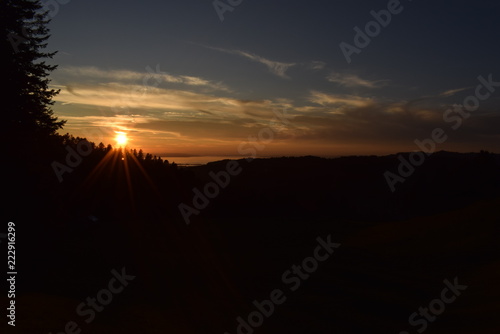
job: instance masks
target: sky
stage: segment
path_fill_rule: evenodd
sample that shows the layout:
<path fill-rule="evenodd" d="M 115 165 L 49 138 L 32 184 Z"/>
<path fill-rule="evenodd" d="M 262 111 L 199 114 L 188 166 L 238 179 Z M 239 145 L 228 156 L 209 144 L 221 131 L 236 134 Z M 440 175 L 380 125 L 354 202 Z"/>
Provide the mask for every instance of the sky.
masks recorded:
<path fill-rule="evenodd" d="M 500 46 L 498 42 L 500 5 L 497 1 L 478 0 L 474 1 L 376 0 L 312 0 L 308 1 L 256 0 L 108 1 L 84 0 L 52 0 L 49 49 L 59 52 L 50 62 L 59 66 L 51 75 L 51 86 L 60 90 L 53 109 L 57 117 L 68 121 L 62 132 L 84 137 L 95 142 L 115 145 L 116 134 L 127 135 L 127 146 L 159 155 L 228 155 L 287 156 L 316 155 L 323 156 L 385 154 L 430 149 L 434 141 L 435 149 L 465 152 L 487 150 L 500 153 Z"/>

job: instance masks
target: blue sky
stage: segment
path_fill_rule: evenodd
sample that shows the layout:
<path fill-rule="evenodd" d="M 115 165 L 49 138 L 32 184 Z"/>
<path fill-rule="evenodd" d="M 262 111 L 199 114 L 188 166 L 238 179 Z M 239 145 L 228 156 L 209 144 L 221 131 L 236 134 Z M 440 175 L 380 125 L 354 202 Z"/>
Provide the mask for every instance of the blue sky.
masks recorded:
<path fill-rule="evenodd" d="M 61 89 L 54 110 L 59 117 L 68 121 L 64 131 L 113 144 L 114 133 L 127 132 L 130 147 L 142 148 L 153 153 L 172 152 L 194 154 L 239 154 L 238 148 L 269 125 L 276 112 L 288 115 L 288 123 L 262 145 L 261 155 L 295 155 L 382 154 L 416 150 L 414 140 L 427 138 L 437 126 L 449 131 L 449 139 L 437 148 L 459 151 L 486 149 L 498 151 L 500 88 L 491 94 L 459 129 L 453 130 L 443 119 L 443 113 L 455 104 L 461 104 L 467 96 L 474 95 L 480 74 L 486 78 L 491 74 L 494 82 L 500 81 L 500 47 L 498 43 L 500 5 L 494 1 L 446 1 L 438 3 L 423 0 L 389 1 L 232 1 L 234 10 L 224 12 L 222 22 L 212 1 L 193 0 L 175 1 L 101 1 L 61 0 L 50 25 L 52 36 L 49 42 L 49 49 L 60 51 L 53 61 L 60 66 L 52 75 L 54 87 Z M 367 23 L 375 20 L 371 13 L 387 9 L 390 3 L 398 8 L 399 14 L 391 14 L 391 21 L 371 38 L 370 43 L 347 61 L 339 45 L 343 42 L 355 46 L 355 26 L 364 31 Z M 231 1 L 221 0 L 227 7 Z"/>

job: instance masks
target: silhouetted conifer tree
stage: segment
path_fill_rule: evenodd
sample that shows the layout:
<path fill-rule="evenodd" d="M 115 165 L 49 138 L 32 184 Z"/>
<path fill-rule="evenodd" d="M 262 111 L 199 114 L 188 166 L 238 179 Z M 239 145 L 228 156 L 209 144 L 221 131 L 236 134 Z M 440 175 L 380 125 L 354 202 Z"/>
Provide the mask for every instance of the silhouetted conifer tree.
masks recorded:
<path fill-rule="evenodd" d="M 5 96 L 3 102 L 5 110 L 1 124 L 5 129 L 0 133 L 8 135 L 10 140 L 14 139 L 19 143 L 31 145 L 36 140 L 45 139 L 53 134 L 64 125 L 65 121 L 59 121 L 53 114 L 51 107 L 55 103 L 52 99 L 59 91 L 49 88 L 48 75 L 58 66 L 46 64 L 45 60 L 53 57 L 56 52 L 45 52 L 49 35 L 47 12 L 42 11 L 41 1 L 25 0 L 1 0 L 0 5 L 0 32 L 3 36 L 1 44 L 3 81 L 4 79 L 3 92 Z"/>

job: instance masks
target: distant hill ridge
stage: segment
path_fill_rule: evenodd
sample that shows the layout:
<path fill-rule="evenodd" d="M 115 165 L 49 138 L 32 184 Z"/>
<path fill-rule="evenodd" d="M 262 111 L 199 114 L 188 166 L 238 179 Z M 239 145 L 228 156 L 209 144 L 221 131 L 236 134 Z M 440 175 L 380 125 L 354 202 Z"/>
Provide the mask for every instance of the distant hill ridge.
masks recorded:
<path fill-rule="evenodd" d="M 215 214 L 236 214 L 242 210 L 250 215 L 301 216 L 347 217 L 351 219 L 372 220 L 397 220 L 447 211 L 483 199 L 500 196 L 500 155 L 483 151 L 476 153 L 461 153 L 441 151 L 426 157 L 424 163 L 414 168 L 414 172 L 396 187 L 396 191 L 392 192 L 384 176 L 387 171 L 397 173 L 400 156 L 408 160 L 410 153 L 401 153 L 384 156 L 348 156 L 336 158 L 323 158 L 312 156 L 298 157 L 258 158 L 249 162 L 245 159 L 237 160 L 242 168 L 242 174 L 232 178 L 229 186 L 213 201 L 211 210 Z M 205 165 L 187 168 L 196 175 L 200 189 L 211 180 L 209 171 L 222 171 L 229 160 L 223 160 Z"/>

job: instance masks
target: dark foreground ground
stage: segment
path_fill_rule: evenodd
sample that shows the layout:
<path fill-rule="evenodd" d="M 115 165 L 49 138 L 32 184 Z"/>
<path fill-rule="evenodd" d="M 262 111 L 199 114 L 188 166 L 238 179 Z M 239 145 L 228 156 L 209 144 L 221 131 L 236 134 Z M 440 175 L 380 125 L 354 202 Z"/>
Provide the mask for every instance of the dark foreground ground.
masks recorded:
<path fill-rule="evenodd" d="M 385 170 L 398 171 L 398 157 L 354 157 L 329 160 L 310 157 L 239 161 L 241 172 L 186 224 L 177 208 L 181 202 L 192 206 L 193 188 L 201 189 L 211 180 L 210 173 L 226 169 L 227 161 L 171 172 L 163 178 L 152 172 L 150 180 L 130 166 L 129 183 L 120 165 L 114 165 L 90 182 L 87 176 L 93 168 L 84 166 L 44 201 L 43 194 L 27 195 L 25 211 L 11 205 L 16 226 L 17 267 L 16 296 L 16 328 L 3 325 L 2 333 L 246 333 L 500 333 L 500 245 L 500 185 L 498 156 L 491 154 L 457 154 L 442 152 L 432 156 L 392 193 L 383 177 Z M 129 276 L 121 285 L 112 278 L 123 273 Z M 2 291 L 0 301 L 4 310 L 8 304 L 7 294 Z M 96 312 L 87 303 L 89 298 L 97 298 Z M 319 239 L 333 243 L 328 250 Z M 4 238 L 0 247 L 6 250 Z M 264 308 L 259 311 L 254 301 Z"/>

